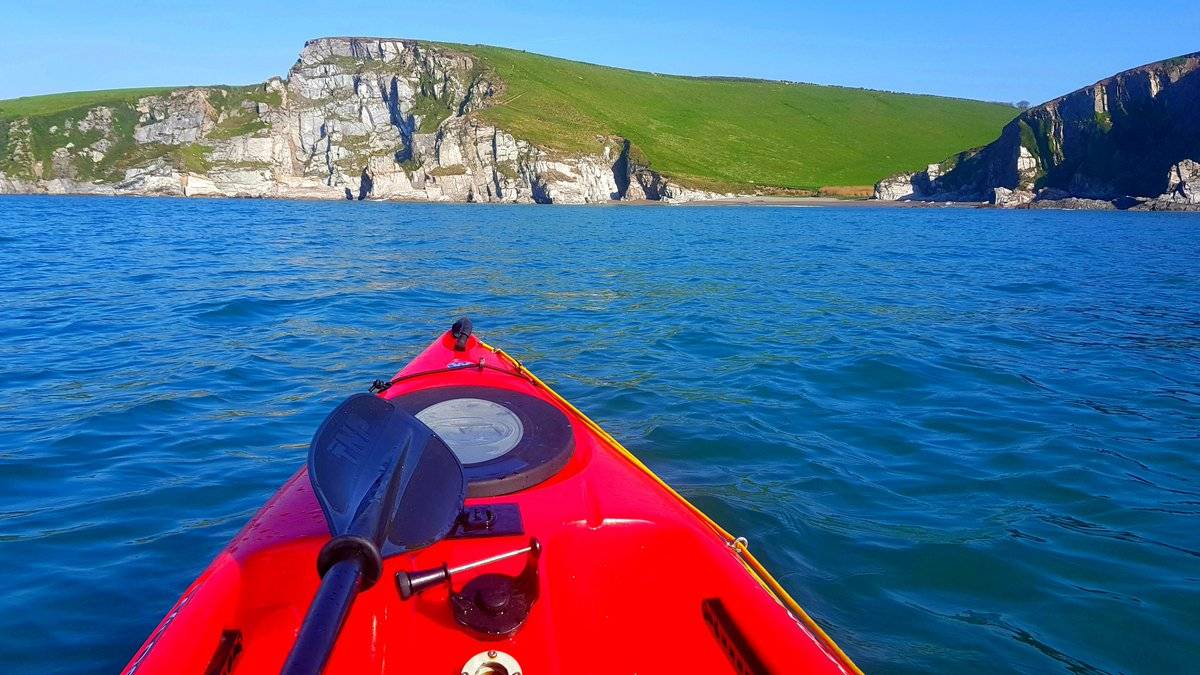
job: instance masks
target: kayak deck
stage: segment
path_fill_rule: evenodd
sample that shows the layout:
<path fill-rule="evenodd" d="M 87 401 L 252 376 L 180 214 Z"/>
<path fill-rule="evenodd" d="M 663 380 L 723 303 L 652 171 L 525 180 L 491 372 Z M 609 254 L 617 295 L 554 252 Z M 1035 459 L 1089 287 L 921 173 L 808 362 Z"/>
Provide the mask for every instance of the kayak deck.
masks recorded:
<path fill-rule="evenodd" d="M 455 339 L 448 332 L 402 370 L 381 396 L 389 400 L 432 388 L 463 386 L 494 388 L 529 395 L 553 405 L 568 418 L 575 446 L 569 460 L 548 479 L 514 493 L 466 500 L 466 507 L 515 503 L 523 526 L 521 534 L 444 539 L 428 547 L 386 559 L 381 582 L 358 595 L 325 670 L 331 673 L 463 673 L 473 658 L 494 651 L 512 657 L 522 673 L 621 673 L 854 672 L 858 669 L 801 613 L 790 610 L 748 563 L 745 553 L 578 413 L 516 364 L 472 337 L 463 351 L 455 351 Z M 182 597 L 127 667 L 126 672 L 279 672 L 319 585 L 314 560 L 331 535 L 304 469 L 281 488 Z M 392 578 L 398 573 L 462 564 L 527 546 L 532 536 L 541 544 L 537 568 L 538 595 L 523 625 L 509 636 L 493 638 L 459 625 L 452 610 L 449 587 L 443 583 L 403 601 Z M 527 558 L 517 557 L 452 578 L 455 591 L 482 573 L 520 574 Z"/>

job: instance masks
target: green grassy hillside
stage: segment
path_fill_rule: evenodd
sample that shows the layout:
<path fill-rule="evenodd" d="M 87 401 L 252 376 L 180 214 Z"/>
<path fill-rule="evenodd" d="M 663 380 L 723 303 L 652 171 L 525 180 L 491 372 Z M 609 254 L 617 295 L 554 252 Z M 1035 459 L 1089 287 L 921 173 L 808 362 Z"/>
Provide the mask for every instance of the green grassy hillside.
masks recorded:
<path fill-rule="evenodd" d="M 499 105 L 483 112 L 484 117 L 521 138 L 568 152 L 594 148 L 596 135 L 628 137 L 645 155 L 654 169 L 690 185 L 741 188 L 755 185 L 793 189 L 869 185 L 888 175 L 924 167 L 960 150 L 989 143 L 1019 111 L 1002 104 L 846 88 L 752 80 L 668 76 L 593 65 L 495 47 L 453 45 L 481 57 L 507 85 Z"/>
<path fill-rule="evenodd" d="M 124 103 L 133 104 L 141 97 L 162 94 L 172 91 L 171 87 L 151 87 L 94 91 L 74 92 L 24 97 L 0 101 L 0 120 L 9 120 L 21 117 L 46 116 L 81 108 L 86 109 L 100 105 Z"/>

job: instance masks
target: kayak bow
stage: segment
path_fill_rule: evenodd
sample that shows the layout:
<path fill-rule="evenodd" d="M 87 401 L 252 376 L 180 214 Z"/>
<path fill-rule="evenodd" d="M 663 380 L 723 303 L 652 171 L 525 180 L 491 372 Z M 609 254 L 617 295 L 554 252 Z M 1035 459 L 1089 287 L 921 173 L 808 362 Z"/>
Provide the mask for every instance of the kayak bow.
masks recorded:
<path fill-rule="evenodd" d="M 672 489 L 602 429 L 506 353 L 478 340 L 466 319 L 438 339 L 391 380 L 372 385 L 380 405 L 353 397 L 342 405 L 389 416 L 387 423 L 338 419 L 345 432 L 316 434 L 309 466 L 286 482 L 178 600 L 126 667 L 125 673 L 278 673 L 292 653 L 289 670 L 302 671 L 335 673 L 458 673 L 480 675 L 563 673 L 857 673 L 861 672 L 750 553 L 744 539 L 736 539 Z M 352 574 L 351 588 L 338 591 L 338 623 L 316 616 L 326 594 L 320 573 L 339 568 L 365 570 L 380 581 L 368 586 Z M 362 452 L 339 445 L 346 433 L 362 435 Z M 457 460 L 458 470 L 440 458 L 446 445 Z M 465 482 L 466 502 L 452 494 L 457 480 Z M 304 624 L 303 644 L 320 644 L 325 652 L 297 645 Z M 331 563 L 331 549 L 353 564 Z M 377 449 L 396 446 L 394 456 Z"/>

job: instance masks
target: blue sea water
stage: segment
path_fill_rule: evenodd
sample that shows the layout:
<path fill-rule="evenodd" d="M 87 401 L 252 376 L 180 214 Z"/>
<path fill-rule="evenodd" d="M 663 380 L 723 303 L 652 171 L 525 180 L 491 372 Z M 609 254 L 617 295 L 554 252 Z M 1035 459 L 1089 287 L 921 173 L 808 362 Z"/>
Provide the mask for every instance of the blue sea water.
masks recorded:
<path fill-rule="evenodd" d="M 0 201 L 0 663 L 10 673 L 117 672 L 191 580 L 303 460 L 312 431 L 338 400 L 395 371 L 461 314 L 470 314 L 484 337 L 518 356 L 753 549 L 782 582 L 868 672 L 1186 672 L 1200 660 L 1200 222 L 1197 215 L 850 208 L 580 208 L 11 197 Z"/>

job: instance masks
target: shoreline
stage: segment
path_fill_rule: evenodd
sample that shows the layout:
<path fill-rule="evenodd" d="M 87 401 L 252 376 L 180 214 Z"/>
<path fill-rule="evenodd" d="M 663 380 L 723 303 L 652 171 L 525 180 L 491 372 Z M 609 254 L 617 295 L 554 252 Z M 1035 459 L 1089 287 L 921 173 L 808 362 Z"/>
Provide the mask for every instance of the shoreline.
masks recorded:
<path fill-rule="evenodd" d="M 262 201 L 323 203 L 429 204 L 495 206 L 533 206 L 636 207 L 640 206 L 659 207 L 751 206 L 770 207 L 845 208 L 859 207 L 874 208 L 989 208 L 987 202 L 928 202 L 890 201 L 870 199 L 843 199 L 827 197 L 781 197 L 748 195 L 724 198 L 681 201 L 649 200 L 644 199 L 578 203 L 494 202 L 481 202 L 442 200 L 394 199 L 329 199 L 295 196 L 246 196 L 204 195 L 188 196 L 165 194 L 66 192 L 0 192 L 0 198 L 44 197 L 55 198 L 165 199 L 194 201 Z"/>
<path fill-rule="evenodd" d="M 719 199 L 690 201 L 673 204 L 680 206 L 775 206 L 784 207 L 833 208 L 861 207 L 874 208 L 988 208 L 992 206 L 986 202 L 938 202 L 894 201 L 870 199 L 844 199 L 832 197 L 780 197 L 761 195 L 748 195 Z"/>
<path fill-rule="evenodd" d="M 605 202 L 571 203 L 497 202 L 478 202 L 393 199 L 371 199 L 361 200 L 309 198 L 297 196 L 281 197 L 259 197 L 214 195 L 192 196 L 145 194 L 62 193 L 6 192 L 0 194 L 0 199 L 33 197 L 44 198 L 155 199 L 190 201 L 225 201 L 240 202 L 259 201 L 313 203 L 360 203 L 426 205 L 554 207 L 623 208 L 627 207 L 686 208 L 718 208 L 747 207 L 772 208 L 881 209 L 935 209 L 1019 211 L 1064 211 L 1200 213 L 1200 208 L 1150 209 L 1100 209 L 1053 207 L 1029 208 L 1001 208 L 987 202 L 961 202 L 899 201 L 868 199 L 843 199 L 827 197 L 796 197 L 746 196 L 679 202 L 652 200 L 616 200 Z"/>

